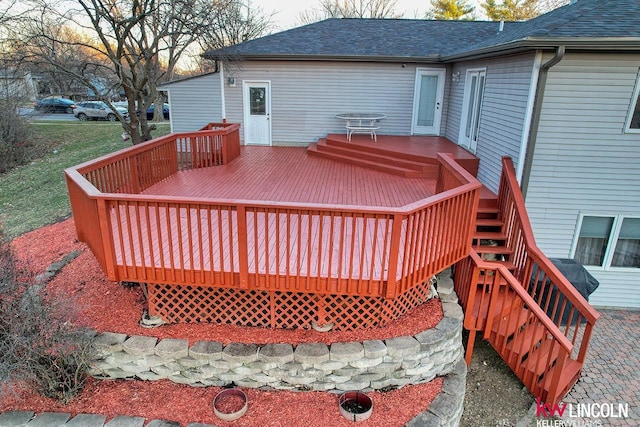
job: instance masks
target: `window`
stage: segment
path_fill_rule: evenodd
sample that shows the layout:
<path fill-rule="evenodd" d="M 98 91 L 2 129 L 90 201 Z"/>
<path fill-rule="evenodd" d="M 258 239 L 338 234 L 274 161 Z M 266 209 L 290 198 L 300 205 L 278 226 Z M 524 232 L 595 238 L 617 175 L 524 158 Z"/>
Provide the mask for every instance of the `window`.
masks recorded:
<path fill-rule="evenodd" d="M 597 266 L 605 268 L 640 268 L 640 218 L 619 216 L 581 216 L 579 223 L 579 230 L 573 256 L 581 264 L 589 266 Z"/>
<path fill-rule="evenodd" d="M 639 94 L 640 90 L 640 72 L 639 72 L 633 94 L 628 114 L 625 128 L 626 132 L 635 133 L 640 133 L 640 98 Z"/>

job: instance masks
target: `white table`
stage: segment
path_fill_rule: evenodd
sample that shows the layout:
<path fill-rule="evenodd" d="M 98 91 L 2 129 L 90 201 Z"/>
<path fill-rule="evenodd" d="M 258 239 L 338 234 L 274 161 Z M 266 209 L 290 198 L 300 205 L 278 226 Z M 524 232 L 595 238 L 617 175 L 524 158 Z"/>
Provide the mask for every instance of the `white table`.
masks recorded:
<path fill-rule="evenodd" d="M 351 135 L 355 133 L 364 134 L 370 134 L 372 139 L 377 143 L 377 137 L 376 132 L 379 128 L 378 121 L 386 118 L 386 114 L 374 113 L 342 113 L 337 115 L 334 117 L 346 121 L 347 137 L 348 141 L 351 141 Z"/>

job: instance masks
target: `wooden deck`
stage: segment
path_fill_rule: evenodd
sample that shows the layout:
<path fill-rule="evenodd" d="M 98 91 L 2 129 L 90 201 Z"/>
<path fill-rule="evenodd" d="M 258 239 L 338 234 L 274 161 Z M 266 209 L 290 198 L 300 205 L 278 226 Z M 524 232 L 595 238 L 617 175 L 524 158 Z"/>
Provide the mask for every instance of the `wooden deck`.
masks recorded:
<path fill-rule="evenodd" d="M 424 301 L 424 285 L 433 275 L 468 255 L 481 185 L 454 157 L 461 157 L 473 171 L 478 160 L 448 141 L 399 137 L 397 150 L 391 137 L 382 137 L 376 146 L 366 147 L 357 135 L 348 149 L 355 158 L 367 155 L 370 163 L 390 163 L 402 158 L 406 165 L 430 172 L 424 177 L 402 177 L 376 169 L 312 156 L 304 148 L 282 147 L 238 147 L 238 125 L 221 124 L 212 129 L 163 137 L 67 170 L 67 181 L 79 238 L 87 243 L 111 280 L 154 284 L 149 308 L 175 319 L 191 316 L 184 307 L 189 307 L 197 289 L 228 289 L 251 294 L 252 302 L 261 298 L 258 293 L 294 295 L 315 313 L 321 313 L 325 302 L 335 309 L 345 307 L 349 298 L 368 299 L 377 318 L 389 320 Z M 374 313 L 360 310 L 349 315 L 349 328 L 367 321 Z M 278 309 L 272 308 L 272 325 L 293 321 Z M 200 305 L 197 311 L 207 312 L 221 301 Z M 180 294 L 168 298 L 178 288 Z M 227 294 L 231 300 L 240 294 Z"/>

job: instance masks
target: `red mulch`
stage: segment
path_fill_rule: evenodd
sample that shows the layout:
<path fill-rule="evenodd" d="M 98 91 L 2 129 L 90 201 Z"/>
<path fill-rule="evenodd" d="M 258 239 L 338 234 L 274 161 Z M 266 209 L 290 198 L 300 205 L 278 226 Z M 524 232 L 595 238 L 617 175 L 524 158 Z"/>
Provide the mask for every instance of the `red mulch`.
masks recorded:
<path fill-rule="evenodd" d="M 166 325 L 153 329 L 141 328 L 139 324 L 145 300 L 139 287 L 128 288 L 107 280 L 94 257 L 84 244 L 77 242 L 73 219 L 32 231 L 11 242 L 18 257 L 28 263 L 30 269 L 38 274 L 73 250 L 79 250 L 83 253 L 63 269 L 48 285 L 48 289 L 74 301 L 80 323 L 100 331 L 120 332 L 130 335 L 145 335 L 160 338 L 186 338 L 192 343 L 199 340 L 264 344 L 275 342 L 322 342 L 326 343 L 385 338 L 413 334 L 434 327 L 442 318 L 442 306 L 437 300 L 431 300 L 408 315 L 384 327 L 355 331 L 334 331 L 323 333 L 310 330 L 281 330 L 205 324 L 188 324 Z M 339 413 L 336 394 L 325 392 L 300 392 L 244 390 L 249 399 L 249 409 L 243 417 L 231 423 L 218 420 L 213 412 L 212 401 L 219 389 L 215 387 L 198 388 L 174 384 L 168 381 L 153 382 L 109 380 L 92 380 L 78 398 L 67 406 L 25 391 L 19 397 L 13 396 L 0 403 L 0 410 L 29 409 L 37 412 L 50 411 L 61 411 L 73 413 L 101 413 L 111 417 L 119 414 L 177 421 L 185 425 L 190 422 L 200 422 L 220 425 L 265 426 L 332 426 L 351 425 Z M 442 379 L 437 379 L 429 383 L 406 387 L 389 392 L 371 392 L 375 407 L 372 416 L 361 425 L 378 426 L 402 425 L 427 408 L 441 389 Z"/>

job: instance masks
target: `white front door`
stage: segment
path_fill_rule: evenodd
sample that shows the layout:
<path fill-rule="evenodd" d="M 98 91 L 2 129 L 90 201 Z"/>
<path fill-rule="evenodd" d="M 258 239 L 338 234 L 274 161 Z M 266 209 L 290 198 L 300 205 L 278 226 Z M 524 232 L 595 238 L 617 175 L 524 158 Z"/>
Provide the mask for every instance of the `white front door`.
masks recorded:
<path fill-rule="evenodd" d="M 266 81 L 254 82 L 243 82 L 244 125 L 244 145 L 271 145 L 271 103 L 270 82 Z"/>
<path fill-rule="evenodd" d="M 416 71 L 416 77 L 414 93 L 412 128 L 412 134 L 433 135 L 439 135 L 444 93 L 444 83 L 446 71 L 438 69 L 424 69 L 418 68 Z"/>
<path fill-rule="evenodd" d="M 464 96 L 461 121 L 461 125 L 458 144 L 475 153 L 477 148 L 478 138 L 480 126 L 480 116 L 486 77 L 486 69 L 476 69 L 466 71 Z"/>

